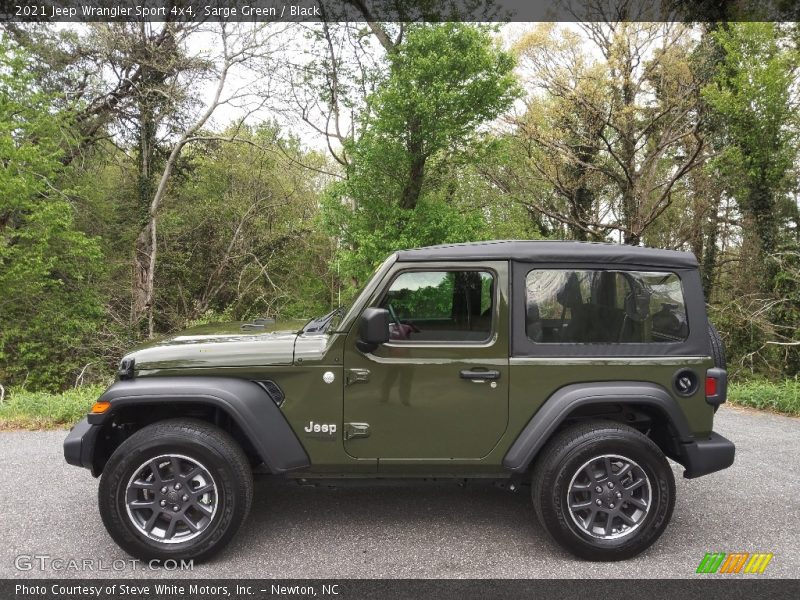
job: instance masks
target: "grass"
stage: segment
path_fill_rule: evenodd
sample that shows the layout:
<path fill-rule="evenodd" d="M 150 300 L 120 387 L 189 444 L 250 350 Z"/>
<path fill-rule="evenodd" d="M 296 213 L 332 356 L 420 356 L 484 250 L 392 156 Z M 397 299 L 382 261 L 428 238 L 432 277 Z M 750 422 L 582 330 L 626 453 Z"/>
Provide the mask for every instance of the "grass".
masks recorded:
<path fill-rule="evenodd" d="M 77 387 L 59 394 L 52 394 L 44 392 L 31 392 L 20 389 L 12 389 L 7 392 L 4 400 L 0 407 L 0 429 L 24 429 L 31 430 L 67 428 L 84 417 L 93 403 L 105 389 L 102 385 Z M 796 416 L 800 416 L 800 381 L 796 378 L 777 382 L 756 379 L 731 382 L 728 395 L 732 404 Z"/>
<path fill-rule="evenodd" d="M 776 382 L 755 379 L 733 382 L 729 385 L 728 398 L 730 403 L 737 405 L 786 414 L 794 416 L 800 416 L 800 380 L 795 378 Z"/>
<path fill-rule="evenodd" d="M 31 392 L 19 389 L 6 390 L 5 398 L 0 407 L 0 429 L 25 429 L 30 430 L 67 428 L 84 417 L 92 405 L 104 390 L 105 386 L 93 385 L 76 388 L 59 394 L 53 394 L 45 392 Z"/>

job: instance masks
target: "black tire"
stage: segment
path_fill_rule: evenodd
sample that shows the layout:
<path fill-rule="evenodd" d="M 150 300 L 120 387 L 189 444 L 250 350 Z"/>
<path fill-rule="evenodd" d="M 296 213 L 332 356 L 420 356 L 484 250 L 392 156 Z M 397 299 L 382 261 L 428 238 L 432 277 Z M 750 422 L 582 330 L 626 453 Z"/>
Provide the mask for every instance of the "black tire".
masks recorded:
<path fill-rule="evenodd" d="M 713 324 L 709 322 L 708 327 L 708 334 L 710 342 L 712 356 L 714 361 L 715 367 L 722 369 L 726 369 L 726 355 L 724 343 L 718 331 Z"/>
<path fill-rule="evenodd" d="M 117 448 L 105 466 L 99 485 L 98 497 L 101 516 L 106 529 L 117 544 L 128 553 L 143 560 L 160 559 L 203 560 L 218 552 L 232 539 L 249 512 L 253 494 L 252 470 L 243 451 L 230 435 L 209 423 L 192 419 L 171 419 L 152 424 L 134 433 Z M 149 505 L 149 498 L 167 498 L 182 505 L 174 530 L 190 539 L 165 541 L 172 518 L 167 512 L 170 508 L 160 509 L 161 501 L 153 500 L 154 509 L 128 509 L 129 494 L 144 494 Z M 137 525 L 136 520 L 142 515 L 155 514 L 158 509 L 162 515 L 154 518 L 154 523 L 165 523 L 161 540 L 150 538 L 141 527 L 156 531 L 150 523 Z M 173 473 L 170 457 L 176 457 L 178 474 L 162 478 L 162 469 L 169 475 Z M 130 485 L 135 476 L 147 488 L 142 492 L 139 485 Z M 174 492 L 175 482 L 185 481 L 182 492 Z M 197 531 L 190 530 L 184 516 L 188 519 L 191 513 L 193 526 Z M 191 490 L 194 485 L 198 495 L 180 494 Z M 201 490 L 213 485 L 212 490 L 200 496 Z M 160 480 L 155 484 L 154 464 Z M 193 480 L 181 479 L 200 472 Z M 197 524 L 207 518 L 201 530 Z M 166 488 L 171 496 L 160 495 Z M 197 502 L 205 502 L 201 508 Z"/>
<path fill-rule="evenodd" d="M 558 434 L 545 446 L 537 459 L 532 476 L 532 495 L 535 511 L 540 522 L 551 537 L 566 550 L 583 559 L 598 561 L 623 560 L 637 555 L 649 547 L 660 537 L 670 520 L 675 503 L 675 484 L 672 471 L 663 453 L 649 438 L 629 426 L 608 421 L 595 421 L 571 426 Z M 635 482 L 633 473 L 638 473 L 638 491 L 630 492 L 622 479 L 591 479 L 581 466 L 603 464 L 607 455 L 613 455 L 611 469 L 626 464 L 620 458 L 628 460 L 631 488 Z M 629 519 L 637 512 L 643 513 L 635 526 L 622 524 L 621 516 L 611 517 L 611 533 L 604 539 L 584 528 L 581 523 L 598 521 L 600 530 L 609 519 L 603 511 L 615 508 Z M 571 512 L 567 504 L 571 499 L 574 504 L 589 503 L 584 513 Z M 649 490 L 646 511 L 641 511 L 627 501 L 644 503 L 643 490 Z M 587 492 L 570 492 L 570 484 L 589 485 Z M 623 497 L 616 505 L 614 496 L 618 490 Z M 605 503 L 602 508 L 594 508 L 598 500 Z M 612 491 L 613 481 L 617 481 L 617 489 Z M 595 493 L 601 487 L 603 496 Z M 613 531 L 615 522 L 620 531 Z"/>

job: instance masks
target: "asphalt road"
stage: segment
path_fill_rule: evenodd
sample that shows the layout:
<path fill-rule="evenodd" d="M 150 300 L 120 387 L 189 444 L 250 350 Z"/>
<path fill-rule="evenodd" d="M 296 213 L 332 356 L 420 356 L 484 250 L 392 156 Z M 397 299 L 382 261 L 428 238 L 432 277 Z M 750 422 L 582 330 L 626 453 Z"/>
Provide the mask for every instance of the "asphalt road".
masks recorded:
<path fill-rule="evenodd" d="M 527 578 L 700 577 L 694 571 L 706 552 L 773 552 L 775 556 L 762 577 L 800 577 L 800 419 L 724 407 L 718 413 L 715 429 L 737 443 L 737 460 L 731 469 L 695 480 L 683 480 L 681 468 L 675 464 L 678 498 L 672 522 L 656 545 L 635 559 L 616 564 L 586 563 L 572 558 L 551 543 L 536 521 L 526 489 L 515 494 L 491 485 L 419 484 L 402 486 L 310 487 L 263 478 L 256 481 L 256 497 L 250 517 L 229 547 L 210 563 L 195 565 L 192 571 L 149 570 L 141 564 L 133 567 L 104 531 L 96 506 L 97 481 L 85 470 L 66 465 L 60 452 L 65 432 L 0 432 L 0 577 L 216 577 L 313 578 L 348 577 Z M 94 561 L 94 571 L 38 569 L 39 559 L 31 570 L 17 569 L 19 555 Z"/>

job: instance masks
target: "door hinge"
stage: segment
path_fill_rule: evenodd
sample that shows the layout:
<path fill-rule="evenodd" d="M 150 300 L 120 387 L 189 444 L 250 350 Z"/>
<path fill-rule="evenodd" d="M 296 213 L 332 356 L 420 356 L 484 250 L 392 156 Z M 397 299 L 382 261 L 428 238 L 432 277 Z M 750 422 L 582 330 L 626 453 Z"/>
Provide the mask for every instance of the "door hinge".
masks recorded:
<path fill-rule="evenodd" d="M 370 371 L 366 369 L 348 369 L 346 376 L 346 385 L 351 385 L 357 383 L 365 383 L 369 381 Z"/>
<path fill-rule="evenodd" d="M 347 440 L 355 438 L 365 438 L 370 436 L 369 425 L 368 423 L 344 423 L 344 439 Z"/>

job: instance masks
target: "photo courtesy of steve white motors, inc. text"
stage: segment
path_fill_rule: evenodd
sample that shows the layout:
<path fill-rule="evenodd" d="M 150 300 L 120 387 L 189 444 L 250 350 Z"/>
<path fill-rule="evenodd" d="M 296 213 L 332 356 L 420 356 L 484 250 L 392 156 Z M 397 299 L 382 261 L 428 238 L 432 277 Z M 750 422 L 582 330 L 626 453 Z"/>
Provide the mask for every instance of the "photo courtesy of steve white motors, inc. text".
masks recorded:
<path fill-rule="evenodd" d="M 340 584 L 304 585 L 292 585 L 272 584 L 268 587 L 263 587 L 234 584 L 232 585 L 156 583 L 152 584 L 127 584 L 123 583 L 87 585 L 81 584 L 57 583 L 56 584 L 38 585 L 15 584 L 15 597 L 47 595 L 74 598 L 79 597 L 94 598 L 115 597 L 188 596 L 192 598 L 205 597 L 215 598 L 233 596 L 239 597 L 253 595 L 257 593 L 276 595 L 325 596 L 330 595 L 334 596 L 340 594 Z"/>
<path fill-rule="evenodd" d="M 151 6 L 135 4 L 111 4 L 100 6 L 86 4 L 65 6 L 56 4 L 47 5 L 43 4 L 28 3 L 14 5 L 13 16 L 19 18 L 39 18 L 72 20 L 83 19 L 92 20 L 105 19 L 177 19 L 211 18 L 216 19 L 245 18 L 272 19 L 321 18 L 319 5 L 309 6 L 297 4 L 263 5 L 219 6 L 215 5 L 183 6 L 164 5 L 160 6 Z"/>

